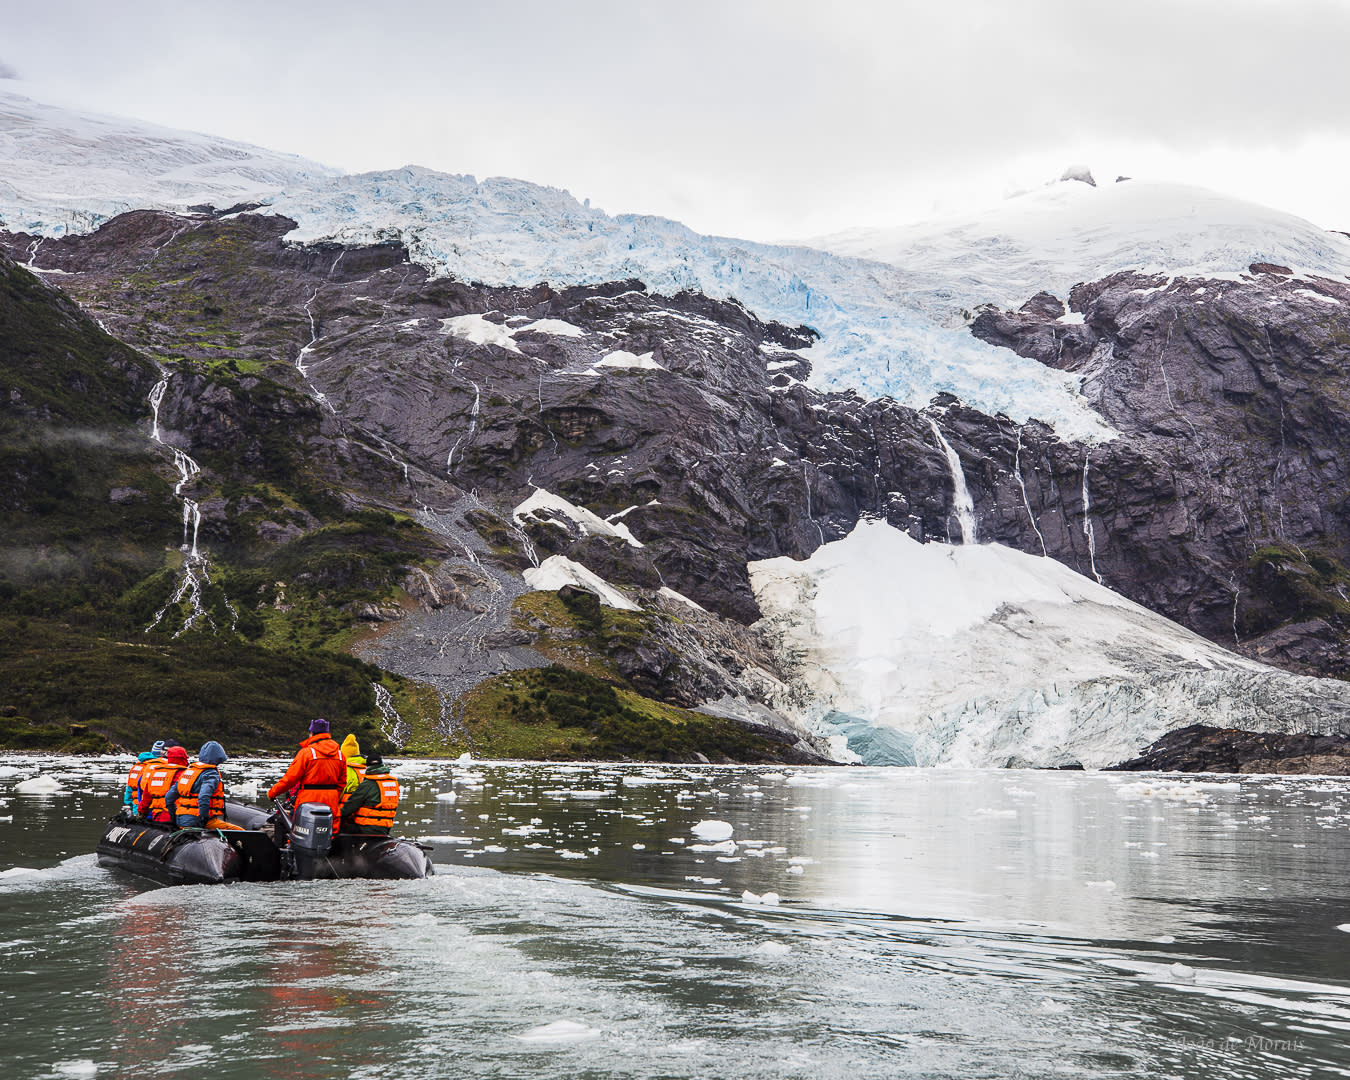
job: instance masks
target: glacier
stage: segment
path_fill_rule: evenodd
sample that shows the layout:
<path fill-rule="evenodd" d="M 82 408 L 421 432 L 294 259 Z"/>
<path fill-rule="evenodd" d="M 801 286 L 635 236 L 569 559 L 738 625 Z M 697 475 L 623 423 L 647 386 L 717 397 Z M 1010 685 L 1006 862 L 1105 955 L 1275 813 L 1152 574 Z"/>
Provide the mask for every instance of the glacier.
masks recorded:
<path fill-rule="evenodd" d="M 1065 438 L 1096 442 L 1116 434 L 1080 397 L 1078 379 L 974 338 L 967 329 L 975 309 L 986 302 L 1014 308 L 1043 288 L 1065 297 L 1073 284 L 1127 269 L 1203 275 L 1241 274 L 1254 260 L 1281 263 L 1307 273 L 1343 276 L 1350 267 L 1350 240 L 1289 215 L 1195 188 L 1131 182 L 1098 188 L 1067 181 L 1021 195 L 982 215 L 896 230 L 861 230 L 824 239 L 815 246 L 786 246 L 701 235 L 669 219 L 633 214 L 610 215 L 556 188 L 506 178 L 479 179 L 416 167 L 356 174 L 236 142 L 42 104 L 13 84 L 0 88 L 0 216 L 8 228 L 42 237 L 93 229 L 114 214 L 139 207 L 170 209 L 255 202 L 298 223 L 288 240 L 354 245 L 398 239 L 430 273 L 493 285 L 563 287 L 635 279 L 662 295 L 688 290 L 740 303 L 762 319 L 811 327 L 820 338 L 806 353 L 815 388 L 886 397 L 920 409 L 943 391 L 988 414 L 1045 421 Z"/>
<path fill-rule="evenodd" d="M 820 734 L 844 733 L 853 752 L 872 762 L 967 767 L 1099 767 L 1132 757 L 1167 731 L 1198 722 L 1257 731 L 1350 731 L 1350 684 L 1293 675 L 1231 653 L 1054 560 L 995 545 L 922 544 L 883 521 L 863 519 L 844 539 L 825 544 L 802 562 L 785 557 L 750 563 L 751 583 L 765 617 L 758 623 L 792 674 L 790 693 L 775 705 Z"/>

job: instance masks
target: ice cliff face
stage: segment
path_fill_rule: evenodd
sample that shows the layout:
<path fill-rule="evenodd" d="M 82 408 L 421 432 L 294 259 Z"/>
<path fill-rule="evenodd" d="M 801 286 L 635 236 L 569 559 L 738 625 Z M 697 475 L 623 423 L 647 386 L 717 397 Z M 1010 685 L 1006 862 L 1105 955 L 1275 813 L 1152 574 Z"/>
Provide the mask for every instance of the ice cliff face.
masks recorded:
<path fill-rule="evenodd" d="M 1259 731 L 1301 730 L 1328 733 L 1350 729 L 1350 684 L 1293 676 L 1228 652 L 1055 561 L 997 545 L 921 544 L 882 521 L 864 521 L 848 537 L 822 546 L 808 560 L 774 559 L 751 564 L 751 581 L 765 618 L 761 625 L 794 672 L 799 711 L 827 732 L 837 726 L 871 747 L 877 740 L 855 736 L 871 727 L 891 730 L 890 745 L 908 745 L 917 765 L 1054 767 L 1077 762 L 1092 768 L 1127 759 L 1168 730 L 1194 723 Z M 864 747 L 863 760 L 876 760 Z"/>

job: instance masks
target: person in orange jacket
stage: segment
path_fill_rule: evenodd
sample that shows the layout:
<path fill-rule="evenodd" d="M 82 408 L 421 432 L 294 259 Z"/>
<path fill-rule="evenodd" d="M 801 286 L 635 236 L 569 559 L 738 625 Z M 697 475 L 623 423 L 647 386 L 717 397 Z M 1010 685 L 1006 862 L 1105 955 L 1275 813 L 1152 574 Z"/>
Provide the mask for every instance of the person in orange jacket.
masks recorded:
<path fill-rule="evenodd" d="M 174 820 L 173 812 L 176 799 L 176 782 L 180 773 L 187 769 L 189 764 L 186 749 L 180 746 L 173 746 L 166 751 L 164 763 L 147 763 L 154 766 L 144 773 L 141 781 L 138 808 L 140 816 L 149 820 L 171 825 Z"/>
<path fill-rule="evenodd" d="M 268 790 L 268 798 L 274 800 L 288 793 L 295 793 L 291 815 L 304 803 L 319 803 L 331 808 L 334 834 L 338 831 L 341 796 L 347 779 L 347 764 L 338 744 L 330 735 L 328 721 L 320 717 L 309 724 L 309 737 L 302 741 L 299 749 L 286 773 Z"/>

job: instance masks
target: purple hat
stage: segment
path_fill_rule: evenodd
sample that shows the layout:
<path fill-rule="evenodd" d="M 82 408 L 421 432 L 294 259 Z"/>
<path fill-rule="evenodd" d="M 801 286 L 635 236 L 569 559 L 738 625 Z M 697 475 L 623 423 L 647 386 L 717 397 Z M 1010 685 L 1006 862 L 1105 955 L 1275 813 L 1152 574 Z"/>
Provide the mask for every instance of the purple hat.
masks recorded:
<path fill-rule="evenodd" d="M 308 728 L 310 734 L 326 733 L 330 731 L 330 726 L 328 721 L 322 718 L 318 718 L 311 721 Z"/>

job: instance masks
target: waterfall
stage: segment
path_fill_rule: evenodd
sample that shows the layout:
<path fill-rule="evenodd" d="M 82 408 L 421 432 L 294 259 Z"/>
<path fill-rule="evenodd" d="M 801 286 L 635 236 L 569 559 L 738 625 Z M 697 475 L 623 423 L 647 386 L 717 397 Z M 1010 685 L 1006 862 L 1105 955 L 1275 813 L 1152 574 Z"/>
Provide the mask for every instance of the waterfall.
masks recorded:
<path fill-rule="evenodd" d="M 943 436 L 935 420 L 929 418 L 930 427 L 948 463 L 954 490 L 954 509 L 957 516 L 963 544 L 978 544 L 977 525 L 974 512 L 973 501 L 969 492 L 960 460 L 956 452 Z"/>
<path fill-rule="evenodd" d="M 152 429 L 151 436 L 152 440 L 158 443 L 162 443 L 159 433 L 158 422 L 159 408 L 168 385 L 168 378 L 164 377 L 152 388 L 147 400 L 152 410 Z"/>
<path fill-rule="evenodd" d="M 201 518 L 199 504 L 193 500 L 185 497 L 183 515 L 184 531 L 183 548 L 189 548 L 189 526 L 191 530 L 191 538 L 188 559 L 195 560 L 199 558 L 197 543 L 198 532 Z"/>
<path fill-rule="evenodd" d="M 182 499 L 183 536 L 180 549 L 185 553 L 176 589 L 163 607 L 156 612 L 145 632 L 157 627 L 169 611 L 186 601 L 191 609 L 183 624 L 174 635 L 175 639 L 203 620 L 215 631 L 216 626 L 203 602 L 203 586 L 211 583 L 209 563 L 198 547 L 201 512 L 199 502 L 183 494 L 183 490 L 201 471 L 201 467 L 184 451 L 172 446 L 173 464 L 179 475 L 172 494 Z M 147 399 L 152 409 L 152 439 L 163 446 L 158 427 L 159 408 L 167 389 L 169 378 L 166 374 L 151 390 Z M 224 602 L 232 615 L 231 630 L 237 625 L 238 612 L 225 595 Z"/>
<path fill-rule="evenodd" d="M 1095 534 L 1090 515 L 1089 470 L 1090 450 L 1086 450 L 1085 454 L 1082 481 L 1083 521 L 1083 530 L 1087 540 L 1092 574 L 1099 584 L 1105 584 L 1095 565 Z"/>
<path fill-rule="evenodd" d="M 1030 506 L 1020 464 L 1020 455 L 1022 447 L 1022 430 L 1019 426 L 1015 458 L 1015 473 L 1025 508 L 1032 526 L 1039 540 L 1043 557 L 1049 557 L 1044 538 L 1039 528 Z"/>
<path fill-rule="evenodd" d="M 398 747 L 402 747 L 411 734 L 411 727 L 398 713 L 388 689 L 378 682 L 371 682 L 374 693 L 377 707 L 382 715 L 384 722 L 381 726 L 381 734 L 384 739 Z"/>
<path fill-rule="evenodd" d="M 184 485 L 188 483 L 201 471 L 199 465 L 190 457 L 179 449 L 173 448 L 174 464 L 180 473 L 180 478 L 174 489 L 174 495 L 179 496 Z"/>
<path fill-rule="evenodd" d="M 808 466 L 807 462 L 803 460 L 803 479 L 805 492 L 806 512 L 808 519 L 816 526 L 822 547 L 826 543 L 822 527 L 815 520 L 813 514 Z"/>
<path fill-rule="evenodd" d="M 475 433 L 480 410 L 481 391 L 477 382 L 473 383 L 475 395 L 471 410 L 467 432 L 458 438 L 448 454 L 446 466 L 447 472 L 451 470 L 455 453 L 462 443 L 466 444 L 471 441 Z"/>

